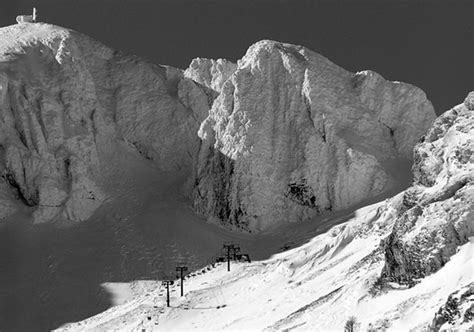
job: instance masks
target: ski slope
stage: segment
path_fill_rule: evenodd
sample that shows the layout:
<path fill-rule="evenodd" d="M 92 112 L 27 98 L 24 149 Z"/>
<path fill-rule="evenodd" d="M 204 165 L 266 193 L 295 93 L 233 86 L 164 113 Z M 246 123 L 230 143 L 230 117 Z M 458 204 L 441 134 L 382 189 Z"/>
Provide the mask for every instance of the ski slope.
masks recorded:
<path fill-rule="evenodd" d="M 153 331 L 186 330 L 210 331 L 221 330 L 252 330 L 281 331 L 285 330 L 322 331 L 342 330 L 347 319 L 351 316 L 355 316 L 361 329 L 389 327 L 393 330 L 421 329 L 431 322 L 436 311 L 445 302 L 448 295 L 463 285 L 473 282 L 473 259 L 474 239 L 462 247 L 446 266 L 409 290 L 393 283 L 391 290 L 375 297 L 371 295 L 371 289 L 383 266 L 382 254 L 377 249 L 382 236 L 391 229 L 393 206 L 400 199 L 400 194 L 387 202 L 381 202 L 358 210 L 348 221 L 333 227 L 328 232 L 316 236 L 302 246 L 274 255 L 268 259 L 250 263 L 232 263 L 231 272 L 227 272 L 226 263 L 195 272 L 185 282 L 186 295 L 182 299 L 179 295 L 179 282 L 171 288 L 171 308 L 166 307 L 165 291 L 160 282 L 148 283 L 137 282 L 131 287 L 139 290 L 125 303 L 79 323 L 65 325 L 60 330 L 64 331 L 87 330 Z"/>
<path fill-rule="evenodd" d="M 242 252 L 249 253 L 252 260 L 263 261 L 288 248 L 294 248 L 311 240 L 315 235 L 324 232 L 333 225 L 344 222 L 352 216 L 352 209 L 324 216 L 310 222 L 294 224 L 267 233 L 255 234 L 236 233 L 206 222 L 204 218 L 194 213 L 182 189 L 187 179 L 187 172 L 163 172 L 158 170 L 123 143 L 117 150 L 114 160 L 103 166 L 110 176 L 101 186 L 109 193 L 109 201 L 87 222 L 31 225 L 32 209 L 25 208 L 0 224 L 0 320 L 0 331 L 52 330 L 70 322 L 79 321 L 107 310 L 115 305 L 125 303 L 139 293 L 144 280 L 153 285 L 166 276 L 175 278 L 175 263 L 186 262 L 192 272 L 214 261 L 225 240 L 240 244 Z"/>
<path fill-rule="evenodd" d="M 161 172 L 143 160 L 124 144 L 117 152 L 114 162 L 107 165 L 110 178 L 101 184 L 110 194 L 110 200 L 85 224 L 30 225 L 30 211 L 25 210 L 0 226 L 0 248 L 4 253 L 0 267 L 0 328 L 6 331 L 50 330 L 85 331 L 196 330 L 340 330 L 349 316 L 355 316 L 362 328 L 390 326 L 395 329 L 421 328 L 431 321 L 434 314 L 451 292 L 473 281 L 472 251 L 473 241 L 463 246 L 447 265 L 412 288 L 406 289 L 395 284 L 389 292 L 372 297 L 373 285 L 383 266 L 382 252 L 378 250 L 380 242 L 390 231 L 394 222 L 393 214 L 402 194 L 383 201 L 383 196 L 361 203 L 360 207 L 321 216 L 308 222 L 291 224 L 265 233 L 253 234 L 236 233 L 208 223 L 191 210 L 189 201 L 183 193 L 187 178 L 186 172 Z M 213 268 L 209 265 L 221 251 L 224 241 L 236 242 L 253 259 L 252 263 L 232 263 L 232 271 L 227 273 L 225 263 Z M 171 291 L 171 309 L 165 306 L 166 296 L 160 280 L 175 277 L 175 264 L 185 262 L 193 272 L 185 283 L 186 297 L 179 298 L 179 285 L 175 284 Z M 400 171 L 398 192 L 408 183 L 406 173 Z"/>

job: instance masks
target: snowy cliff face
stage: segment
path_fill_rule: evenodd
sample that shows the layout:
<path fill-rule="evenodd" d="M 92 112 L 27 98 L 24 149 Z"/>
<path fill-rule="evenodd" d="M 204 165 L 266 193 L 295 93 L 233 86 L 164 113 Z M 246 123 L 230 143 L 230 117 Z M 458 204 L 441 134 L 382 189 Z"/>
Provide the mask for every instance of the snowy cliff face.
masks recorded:
<path fill-rule="evenodd" d="M 155 287 L 147 289 L 125 303 L 84 321 L 64 326 L 65 331 L 118 329 L 139 332 L 148 323 L 160 330 L 207 330 L 314 331 L 342 331 L 349 317 L 355 317 L 356 331 L 418 331 L 454 329 L 463 331 L 472 329 L 474 320 L 474 289 L 473 174 L 474 102 L 472 93 L 465 102 L 440 116 L 415 148 L 414 182 L 411 187 L 386 200 L 353 211 L 335 212 L 315 218 L 314 222 L 303 223 L 272 233 L 284 247 L 267 259 L 246 263 L 233 262 L 229 273 L 226 264 L 210 265 L 189 275 L 185 281 L 186 296 L 179 297 L 179 284 L 172 286 L 171 295 L 172 308 L 167 308 L 164 288 Z M 269 238 L 262 234 L 257 240 L 269 245 Z"/>
<path fill-rule="evenodd" d="M 270 41 L 262 41 L 250 47 L 247 53 L 238 63 L 237 69 L 220 63 L 196 60 L 188 71 L 192 78 L 221 92 L 215 101 L 209 115 L 198 132 L 202 142 L 195 169 L 193 198 L 195 210 L 221 221 L 244 229 L 260 230 L 291 221 L 305 220 L 324 211 L 344 209 L 364 199 L 381 193 L 391 187 L 391 175 L 386 166 L 402 158 L 411 158 L 413 146 L 434 120 L 435 115 L 431 104 L 421 90 L 407 84 L 386 81 L 378 74 L 368 71 L 353 74 L 339 67 L 323 57 L 302 47 Z"/>
<path fill-rule="evenodd" d="M 393 182 L 390 166 L 399 159 L 411 157 L 411 148 L 435 118 L 432 106 L 421 90 L 406 84 L 388 82 L 374 72 L 349 73 L 321 56 L 302 47 L 266 41 L 253 45 L 237 65 L 225 60 L 195 59 L 186 71 L 151 64 L 134 57 L 123 55 L 87 37 L 66 29 L 44 24 L 27 24 L 1 28 L 0 63 L 0 201 L 3 217 L 16 209 L 9 196 L 16 195 L 28 205 L 36 207 L 35 221 L 49 221 L 60 215 L 72 220 L 86 220 L 109 197 L 107 183 L 112 183 L 120 165 L 113 160 L 120 153 L 117 147 L 123 141 L 163 170 L 192 169 L 192 175 L 187 188 L 192 192 L 193 204 L 197 211 L 223 223 L 249 230 L 262 230 L 290 221 L 304 220 L 325 211 L 343 209 L 387 190 Z"/>
<path fill-rule="evenodd" d="M 385 258 L 386 262 L 382 275 L 385 280 L 401 283 L 414 284 L 418 280 L 439 270 L 457 251 L 458 247 L 468 242 L 469 237 L 474 236 L 474 108 L 472 103 L 473 93 L 471 93 L 463 104 L 458 105 L 437 118 L 432 127 L 414 150 L 414 185 L 403 194 L 403 203 L 398 211 L 398 217 L 391 233 L 384 243 Z"/>
<path fill-rule="evenodd" d="M 107 188 L 102 184 L 115 177 L 113 155 L 117 153 L 118 142 L 125 141 L 164 171 L 188 167 L 200 143 L 196 133 L 200 123 L 207 115 L 209 104 L 207 95 L 197 84 L 186 78 L 180 70 L 153 65 L 133 57 L 123 55 L 85 36 L 66 29 L 45 24 L 24 24 L 0 28 L 0 206 L 11 206 L 5 195 L 12 195 L 12 189 L 26 204 L 37 207 L 34 216 L 35 222 L 48 221 L 60 216 L 76 221 L 88 219 L 107 197 Z M 8 213 L 2 208 L 3 217 Z"/>

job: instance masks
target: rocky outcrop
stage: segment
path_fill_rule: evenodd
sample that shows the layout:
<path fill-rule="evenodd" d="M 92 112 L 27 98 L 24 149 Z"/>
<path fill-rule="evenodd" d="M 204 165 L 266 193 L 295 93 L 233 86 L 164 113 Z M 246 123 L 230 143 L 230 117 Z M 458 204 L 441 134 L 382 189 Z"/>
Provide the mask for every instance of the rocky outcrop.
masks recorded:
<path fill-rule="evenodd" d="M 184 73 L 185 76 L 199 83 L 216 92 L 220 92 L 225 82 L 237 69 L 237 65 L 225 59 L 219 59 L 217 60 L 201 58 L 195 58 L 191 63 Z"/>
<path fill-rule="evenodd" d="M 472 149 L 474 142 L 474 111 L 465 103 L 455 107 L 437 118 L 432 127 L 414 150 L 414 185 L 404 193 L 403 202 L 398 210 L 398 218 L 389 237 L 383 243 L 386 263 L 382 275 L 385 280 L 412 285 L 419 279 L 435 272 L 445 265 L 452 255 L 456 253 L 458 247 L 469 241 L 469 237 L 474 236 L 474 157 Z"/>
<path fill-rule="evenodd" d="M 471 283 L 463 287 L 448 296 L 445 304 L 441 306 L 436 314 L 430 327 L 430 330 L 435 331 L 456 329 L 457 330 L 472 329 L 472 323 L 474 320 L 474 283 Z"/>
<path fill-rule="evenodd" d="M 202 141 L 195 169 L 193 199 L 196 210 L 220 222 L 249 230 L 263 230 L 282 223 L 307 219 L 324 211 L 343 209 L 387 190 L 391 184 L 391 175 L 386 165 L 403 158 L 411 158 L 413 146 L 431 124 L 435 116 L 432 106 L 420 89 L 407 84 L 386 81 L 378 74 L 368 71 L 353 74 L 339 67 L 323 57 L 303 47 L 269 41 L 261 41 L 250 47 L 235 69 L 232 65 L 206 60 L 196 60 L 187 71 L 189 76 L 220 93 L 198 133 Z"/>
<path fill-rule="evenodd" d="M 142 156 L 152 161 L 163 170 L 189 168 L 199 145 L 197 134 L 200 122 L 206 117 L 210 106 L 207 94 L 199 85 L 186 78 L 181 70 L 151 64 L 134 57 L 121 54 L 85 36 L 70 30 L 45 24 L 27 24 L 12 26 L 0 29 L 0 165 L 3 182 L 14 188 L 25 203 L 37 207 L 33 217 L 37 222 L 48 221 L 60 216 L 77 221 L 86 220 L 108 196 L 106 180 L 115 176 L 113 159 L 118 142 L 124 141 L 135 148 Z"/>

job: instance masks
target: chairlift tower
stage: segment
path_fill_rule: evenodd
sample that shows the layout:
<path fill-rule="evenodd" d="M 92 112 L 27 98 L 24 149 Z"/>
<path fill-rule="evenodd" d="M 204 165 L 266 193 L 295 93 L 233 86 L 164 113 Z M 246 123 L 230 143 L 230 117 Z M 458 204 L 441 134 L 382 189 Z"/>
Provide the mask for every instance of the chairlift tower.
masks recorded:
<path fill-rule="evenodd" d="M 183 263 L 177 264 L 176 271 L 180 273 L 180 282 L 181 292 L 181 296 L 184 296 L 184 273 L 188 271 L 188 267 Z"/>
<path fill-rule="evenodd" d="M 235 244 L 232 250 L 233 250 L 233 260 L 237 260 L 238 258 L 239 253 L 240 255 L 241 250 L 240 246 L 236 245 Z"/>
<path fill-rule="evenodd" d="M 173 280 L 163 280 L 162 283 L 162 285 L 166 287 L 167 293 L 167 307 L 170 307 L 170 295 L 169 286 L 174 284 Z"/>
<path fill-rule="evenodd" d="M 231 242 L 225 242 L 223 246 L 223 248 L 227 250 L 227 266 L 228 266 L 227 270 L 230 271 L 230 254 L 231 250 L 234 250 L 235 245 Z"/>

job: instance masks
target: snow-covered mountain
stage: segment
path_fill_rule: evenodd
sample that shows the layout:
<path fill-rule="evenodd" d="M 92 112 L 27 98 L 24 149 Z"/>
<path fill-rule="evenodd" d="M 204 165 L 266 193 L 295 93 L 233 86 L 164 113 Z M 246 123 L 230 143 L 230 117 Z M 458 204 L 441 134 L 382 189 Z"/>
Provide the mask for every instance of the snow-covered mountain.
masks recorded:
<path fill-rule="evenodd" d="M 411 187 L 389 199 L 357 210 L 348 216 L 347 221 L 311 238 L 306 244 L 273 256 L 269 259 L 252 263 L 233 263 L 232 272 L 227 272 L 226 265 L 211 266 L 191 274 L 185 281 L 186 297 L 178 297 L 179 284 L 172 288 L 171 308 L 166 307 L 163 287 L 156 283 L 139 283 L 132 286 L 134 293 L 127 302 L 79 323 L 64 326 L 61 330 L 107 330 L 116 329 L 129 331 L 152 330 L 253 330 L 276 331 L 300 330 L 304 331 L 343 330 L 348 321 L 354 322 L 355 331 L 393 330 L 408 331 L 451 329 L 467 330 L 474 327 L 474 167 L 472 151 L 474 136 L 474 109 L 471 94 L 464 103 L 453 108 L 439 117 L 422 140 L 416 145 L 413 169 L 415 176 Z"/>
<path fill-rule="evenodd" d="M 366 71 L 353 74 L 334 64 L 322 56 L 303 47 L 265 40 L 251 46 L 236 68 L 221 62 L 210 69 L 207 61 L 193 62 L 189 71 L 210 88 L 216 87 L 219 94 L 199 132 L 202 142 L 195 171 L 193 196 L 194 206 L 198 211 L 224 223 L 251 230 L 265 230 L 280 224 L 308 219 L 326 211 L 335 211 L 347 208 L 365 199 L 387 191 L 398 180 L 392 166 L 404 158 L 411 159 L 413 146 L 431 124 L 435 116 L 432 106 L 420 89 L 404 83 L 386 81 L 377 73 Z"/>
<path fill-rule="evenodd" d="M 0 28 L 0 252 L 0 330 L 42 330 L 87 317 L 107 308 L 108 302 L 96 294 L 101 286 L 113 295 L 114 307 L 88 319 L 61 327 L 66 330 L 127 330 L 158 329 L 243 330 L 341 330 L 352 315 L 359 330 L 468 327 L 473 318 L 473 165 L 474 95 L 436 119 L 432 105 L 420 89 L 405 83 L 390 82 L 370 70 L 352 74 L 304 47 L 265 40 L 252 45 L 239 62 L 196 58 L 186 70 L 156 65 L 113 50 L 75 31 L 42 23 L 24 24 Z M 183 259 L 193 271 L 186 281 L 187 296 L 179 299 L 173 286 L 172 308 L 165 308 L 161 280 Z M 221 265 L 208 265 L 224 241 L 238 242 L 256 262 L 234 263 L 230 273 Z M 75 226 L 64 229 L 48 225 L 29 226 L 29 222 L 61 221 L 60 226 Z M 409 188 L 409 166 L 413 163 L 413 182 Z M 26 319 L 9 316 L 26 313 Z"/>
<path fill-rule="evenodd" d="M 189 167 L 199 146 L 197 133 L 200 123 L 207 115 L 211 99 L 199 85 L 184 77 L 181 70 L 151 64 L 134 57 L 123 55 L 77 32 L 46 24 L 20 24 L 0 29 L 0 169 L 2 176 L 0 183 L 0 204 L 11 207 L 0 212 L 0 219 L 10 213 L 13 207 L 4 197 L 8 185 L 13 188 L 25 204 L 36 207 L 34 218 L 36 222 L 51 221 L 59 217 L 75 221 L 87 220 L 110 196 L 108 183 L 117 177 L 115 157 L 122 150 L 117 146 L 124 142 L 134 147 L 145 158 L 152 160 L 157 167 L 163 170 L 174 170 Z"/>
<path fill-rule="evenodd" d="M 257 42 L 236 65 L 224 60 L 195 59 L 186 71 L 151 64 L 134 57 L 123 55 L 79 33 L 47 24 L 21 24 L 0 29 L 1 80 L 0 165 L 2 172 L 2 193 L 3 217 L 13 210 L 11 201 L 4 198 L 7 186 L 13 187 L 25 204 L 37 207 L 33 218 L 38 222 L 66 218 L 73 221 L 87 220 L 111 195 L 108 185 L 117 175 L 114 158 L 121 150 L 116 146 L 126 142 L 162 170 L 193 168 L 187 191 L 191 192 L 194 208 L 214 221 L 248 230 L 265 230 L 284 223 L 305 220 L 323 212 L 340 210 L 387 191 L 399 180 L 392 166 L 404 158 L 410 158 L 412 148 L 434 119 L 433 107 L 421 90 L 407 84 L 386 81 L 378 74 L 368 71 L 353 74 L 339 67 L 323 57 L 302 47 L 268 41 Z"/>

